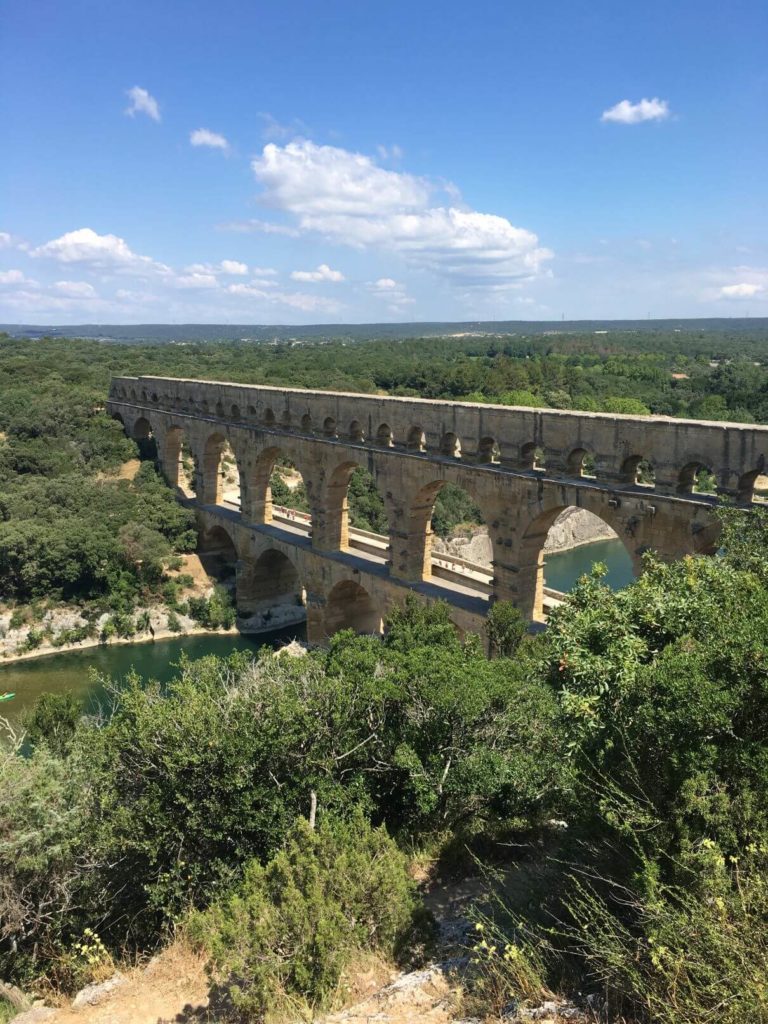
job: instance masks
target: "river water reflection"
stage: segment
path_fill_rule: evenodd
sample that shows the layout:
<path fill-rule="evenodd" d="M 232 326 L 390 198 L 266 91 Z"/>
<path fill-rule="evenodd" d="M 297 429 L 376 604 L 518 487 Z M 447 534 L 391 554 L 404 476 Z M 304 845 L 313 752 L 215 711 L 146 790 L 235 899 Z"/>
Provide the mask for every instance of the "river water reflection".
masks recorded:
<path fill-rule="evenodd" d="M 0 667 L 0 692 L 16 692 L 14 699 L 0 705 L 0 713 L 16 725 L 25 710 L 31 707 L 42 693 L 51 691 L 72 693 L 82 701 L 84 710 L 96 710 L 104 695 L 103 685 L 94 677 L 94 672 L 120 680 L 133 669 L 144 678 L 165 682 L 173 677 L 182 652 L 193 660 L 209 654 L 226 655 L 237 650 L 256 650 L 266 644 L 277 647 L 295 638 L 304 639 L 304 626 L 294 626 L 252 637 L 236 635 L 199 635 L 138 644 L 100 647 L 52 655 Z M 597 542 L 550 556 L 546 559 L 545 576 L 547 586 L 566 592 L 570 590 L 580 575 L 589 571 L 594 562 L 601 561 L 608 566 L 607 583 L 616 590 L 627 585 L 633 578 L 632 563 L 622 541 L 616 539 Z"/>

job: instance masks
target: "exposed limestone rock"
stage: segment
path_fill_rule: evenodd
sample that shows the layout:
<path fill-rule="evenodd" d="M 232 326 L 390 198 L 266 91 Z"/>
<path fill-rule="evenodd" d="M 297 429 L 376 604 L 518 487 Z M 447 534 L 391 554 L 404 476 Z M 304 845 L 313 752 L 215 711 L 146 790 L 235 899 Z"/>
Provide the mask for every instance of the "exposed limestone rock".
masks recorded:
<path fill-rule="evenodd" d="M 550 529 L 544 547 L 545 553 L 553 553 L 567 550 L 596 541 L 615 538 L 616 534 L 607 523 L 585 509 L 571 507 L 564 510 L 557 518 Z"/>

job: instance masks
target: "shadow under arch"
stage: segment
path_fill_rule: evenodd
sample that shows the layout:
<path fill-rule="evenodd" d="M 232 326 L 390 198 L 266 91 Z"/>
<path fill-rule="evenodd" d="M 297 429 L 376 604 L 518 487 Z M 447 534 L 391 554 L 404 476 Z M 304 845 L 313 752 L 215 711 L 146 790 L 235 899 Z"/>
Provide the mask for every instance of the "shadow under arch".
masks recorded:
<path fill-rule="evenodd" d="M 234 540 L 230 534 L 223 526 L 216 525 L 200 533 L 198 540 L 198 556 L 203 567 L 207 574 L 222 583 L 234 583 L 238 560 L 238 551 Z"/>
<path fill-rule="evenodd" d="M 143 461 L 157 461 L 158 457 L 158 448 L 157 441 L 150 422 L 145 416 L 139 416 L 133 423 L 131 430 L 131 437 L 136 442 L 139 452 L 139 458 Z"/>
<path fill-rule="evenodd" d="M 244 560 L 240 565 L 237 582 L 237 606 L 240 611 L 253 612 L 270 610 L 279 605 L 290 605 L 295 606 L 304 604 L 304 595 L 299 573 L 293 561 L 281 551 L 275 548 L 269 548 L 257 558 Z"/>
<path fill-rule="evenodd" d="M 353 580 L 345 580 L 336 584 L 329 592 L 325 608 L 324 629 L 328 637 L 343 629 L 353 629 L 357 634 L 380 635 L 383 628 L 383 617 L 367 590 Z"/>
<path fill-rule="evenodd" d="M 611 555 L 611 566 L 617 583 L 622 579 L 624 586 L 634 578 L 636 553 L 608 520 L 592 510 L 565 505 L 557 505 L 542 512 L 529 524 L 522 538 L 519 554 L 518 577 L 519 607 L 533 621 L 545 621 L 548 602 L 560 600 L 557 595 L 561 588 L 552 586 L 553 580 L 547 577 L 547 564 L 550 556 L 571 555 L 571 567 L 560 568 L 562 577 L 571 581 L 562 594 L 570 590 L 578 577 L 589 571 L 593 562 L 602 560 L 594 549 L 594 541 L 609 541 L 616 546 Z M 551 547 L 547 551 L 547 542 L 553 527 L 558 521 L 562 532 L 560 548 Z"/>

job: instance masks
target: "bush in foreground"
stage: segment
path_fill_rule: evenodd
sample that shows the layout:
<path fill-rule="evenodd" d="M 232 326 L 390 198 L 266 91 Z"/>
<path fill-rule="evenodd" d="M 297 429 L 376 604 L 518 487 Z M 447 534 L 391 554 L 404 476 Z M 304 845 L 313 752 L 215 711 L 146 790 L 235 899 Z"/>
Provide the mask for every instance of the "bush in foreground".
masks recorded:
<path fill-rule="evenodd" d="M 283 849 L 263 867 L 256 859 L 249 862 L 234 893 L 205 912 L 193 915 L 187 927 L 191 940 L 211 956 L 212 972 L 228 993 L 235 1008 L 254 1019 L 261 1019 L 266 1012 L 301 1000 L 319 1008 L 328 1004 L 338 987 L 345 967 L 359 954 L 369 952 L 396 958 L 407 936 L 412 938 L 416 926 L 426 920 L 417 905 L 405 858 L 383 828 L 375 829 L 358 813 L 349 820 L 325 819 L 315 832 L 303 818 L 295 824 Z"/>

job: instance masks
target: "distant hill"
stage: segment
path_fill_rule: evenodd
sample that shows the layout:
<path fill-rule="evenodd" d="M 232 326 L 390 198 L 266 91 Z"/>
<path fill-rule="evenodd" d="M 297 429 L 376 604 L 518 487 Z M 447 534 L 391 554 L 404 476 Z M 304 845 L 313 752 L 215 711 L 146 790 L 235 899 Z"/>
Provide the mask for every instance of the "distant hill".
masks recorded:
<path fill-rule="evenodd" d="M 750 333 L 756 336 L 768 336 L 768 318 L 707 318 L 702 319 L 598 320 L 564 321 L 488 321 L 304 325 L 158 324 L 120 325 L 108 324 L 56 325 L 0 324 L 0 330 L 13 336 L 29 338 L 55 336 L 95 339 L 118 343 L 233 341 L 268 342 L 340 340 L 359 341 L 370 339 L 466 336 L 533 335 L 570 333 L 669 332 L 701 333 L 705 332 Z"/>

